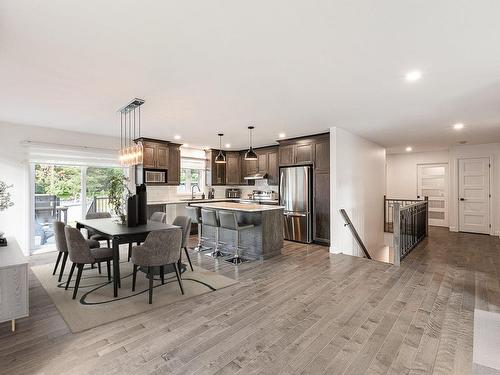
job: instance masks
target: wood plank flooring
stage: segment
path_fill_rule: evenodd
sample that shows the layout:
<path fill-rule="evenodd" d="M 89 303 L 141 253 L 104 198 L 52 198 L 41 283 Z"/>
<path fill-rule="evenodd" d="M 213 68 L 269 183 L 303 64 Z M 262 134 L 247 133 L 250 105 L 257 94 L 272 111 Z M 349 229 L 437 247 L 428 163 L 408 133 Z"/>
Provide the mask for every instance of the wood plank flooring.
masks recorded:
<path fill-rule="evenodd" d="M 474 307 L 500 313 L 500 239 L 491 236 L 451 233 L 442 228 L 432 228 L 430 236 L 397 267 L 374 261 L 342 255 L 331 255 L 325 247 L 287 242 L 282 255 L 262 262 L 245 263 L 237 268 L 226 262 L 218 262 L 204 255 L 192 253 L 192 261 L 200 266 L 240 280 L 237 285 L 105 325 L 79 334 L 72 334 L 48 296 L 32 273 L 30 277 L 31 316 L 18 321 L 18 330 L 12 335 L 9 322 L 0 324 L 0 374 L 375 374 L 471 374 Z M 54 253 L 31 257 L 32 265 L 55 261 Z"/>

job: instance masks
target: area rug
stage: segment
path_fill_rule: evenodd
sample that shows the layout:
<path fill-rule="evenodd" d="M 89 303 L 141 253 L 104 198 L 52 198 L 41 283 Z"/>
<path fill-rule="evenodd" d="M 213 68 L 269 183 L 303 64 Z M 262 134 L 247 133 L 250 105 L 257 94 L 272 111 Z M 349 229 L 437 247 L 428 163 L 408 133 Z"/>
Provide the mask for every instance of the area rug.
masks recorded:
<path fill-rule="evenodd" d="M 121 262 L 120 266 L 121 274 L 121 285 L 118 298 L 113 298 L 113 283 L 108 281 L 105 263 L 102 268 L 102 274 L 98 273 L 97 267 L 92 269 L 89 265 L 84 269 L 76 300 L 72 300 L 73 286 L 77 276 L 75 271 L 72 281 L 68 290 L 64 289 L 69 272 L 70 266 L 66 266 L 65 274 L 61 283 L 57 281 L 58 275 L 52 276 L 54 264 L 50 264 L 32 267 L 33 271 L 65 320 L 72 332 L 80 332 L 107 323 L 148 311 L 229 286 L 237 283 L 237 281 L 216 273 L 196 267 L 192 271 L 184 266 L 182 276 L 184 295 L 182 295 L 175 274 L 171 273 L 165 274 L 165 285 L 162 285 L 158 275 L 154 279 L 153 303 L 148 305 L 148 289 L 149 281 L 144 273 L 139 271 L 137 276 L 135 293 L 131 291 L 132 279 L 132 264 L 128 262 Z"/>

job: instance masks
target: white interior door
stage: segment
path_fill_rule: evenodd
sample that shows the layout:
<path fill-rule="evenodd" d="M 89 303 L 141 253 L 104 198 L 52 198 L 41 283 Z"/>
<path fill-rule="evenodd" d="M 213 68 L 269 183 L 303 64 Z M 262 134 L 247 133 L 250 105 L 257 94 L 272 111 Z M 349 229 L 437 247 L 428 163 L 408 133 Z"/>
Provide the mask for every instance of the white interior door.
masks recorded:
<path fill-rule="evenodd" d="M 458 173 L 459 181 L 459 188 L 458 192 L 459 204 L 459 231 L 479 233 L 489 234 L 490 230 L 490 212 L 489 214 L 490 207 L 489 203 L 490 195 L 490 163 L 489 158 L 468 158 L 466 159 L 459 159 Z"/>
<path fill-rule="evenodd" d="M 448 163 L 441 163 L 439 164 L 418 164 L 417 169 L 417 195 L 421 198 L 427 196 L 429 200 L 429 225 L 440 226 L 448 226 L 448 193 L 449 189 L 448 180 Z"/>

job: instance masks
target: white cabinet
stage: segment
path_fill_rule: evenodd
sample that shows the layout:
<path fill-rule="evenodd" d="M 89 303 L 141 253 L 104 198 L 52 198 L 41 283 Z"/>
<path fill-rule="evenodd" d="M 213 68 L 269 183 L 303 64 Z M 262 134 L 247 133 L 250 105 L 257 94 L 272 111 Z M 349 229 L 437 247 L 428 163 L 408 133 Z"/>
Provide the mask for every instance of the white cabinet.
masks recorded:
<path fill-rule="evenodd" d="M 28 288 L 29 288 L 28 279 L 28 260 L 23 254 L 15 239 L 8 237 L 8 246 L 4 247 L 0 247 L 0 322 L 12 321 L 12 330 L 15 330 L 15 320 L 29 315 Z"/>

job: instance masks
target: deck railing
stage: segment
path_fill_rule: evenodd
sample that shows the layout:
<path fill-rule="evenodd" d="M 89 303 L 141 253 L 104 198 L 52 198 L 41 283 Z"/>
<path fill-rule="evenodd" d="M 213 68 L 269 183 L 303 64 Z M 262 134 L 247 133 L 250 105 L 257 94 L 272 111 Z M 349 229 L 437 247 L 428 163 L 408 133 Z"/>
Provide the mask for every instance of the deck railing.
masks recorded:
<path fill-rule="evenodd" d="M 110 204 L 109 197 L 94 197 L 94 198 L 87 211 L 87 213 L 89 213 L 110 212 L 111 208 Z"/>
<path fill-rule="evenodd" d="M 394 203 L 398 203 L 400 208 L 417 203 L 424 201 L 421 199 L 389 199 L 384 194 L 384 232 L 393 233 L 393 219 Z M 423 199 L 426 200 L 427 198 Z"/>
<path fill-rule="evenodd" d="M 403 206 L 398 202 L 393 202 L 393 218 L 392 222 L 394 231 L 393 230 L 394 256 L 394 264 L 399 265 L 401 260 L 421 241 L 428 235 L 428 202 L 427 198 L 423 201 L 419 201 L 415 203 Z"/>

